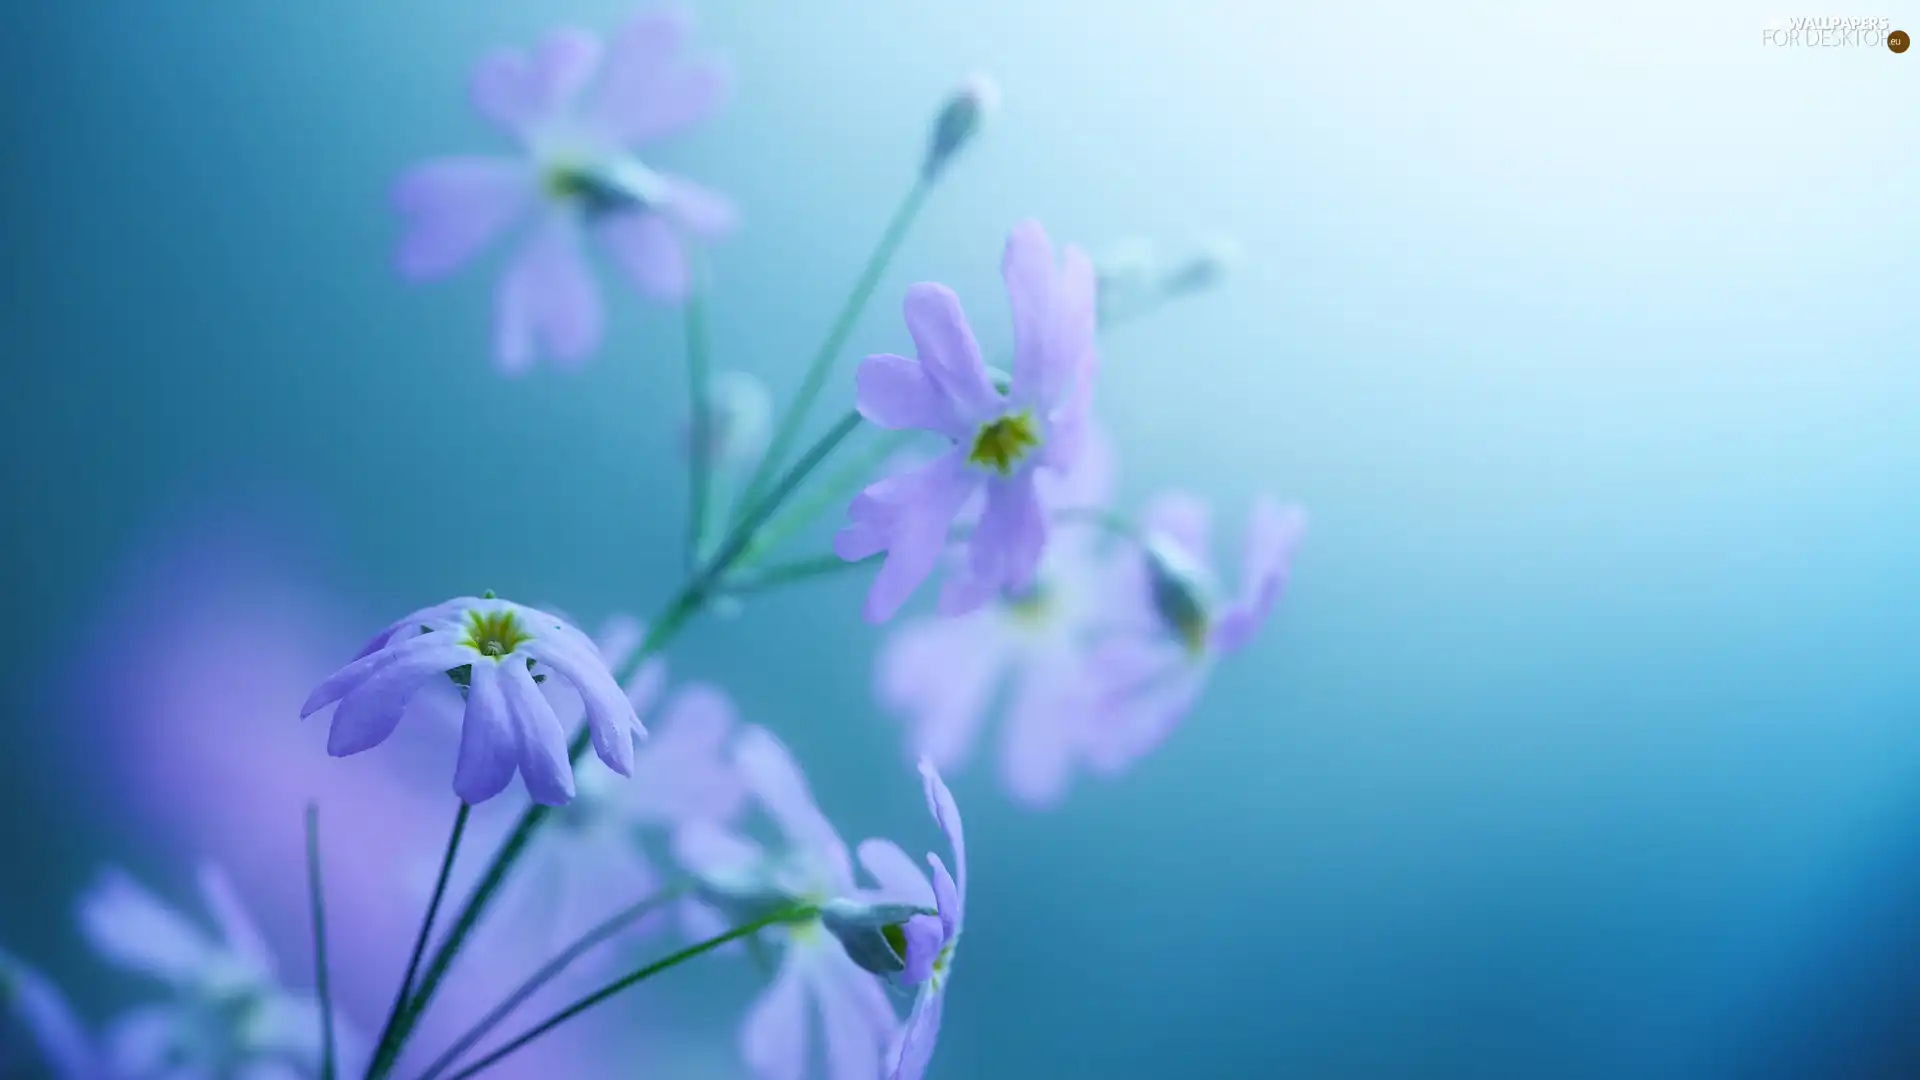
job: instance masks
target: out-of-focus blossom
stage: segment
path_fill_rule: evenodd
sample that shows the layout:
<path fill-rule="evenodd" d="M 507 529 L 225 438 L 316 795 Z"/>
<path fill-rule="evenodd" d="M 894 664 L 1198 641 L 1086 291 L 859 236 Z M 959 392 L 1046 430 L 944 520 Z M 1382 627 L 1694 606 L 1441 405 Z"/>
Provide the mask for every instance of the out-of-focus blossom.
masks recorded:
<path fill-rule="evenodd" d="M 1032 587 L 1020 595 L 1001 597 L 974 612 L 950 618 L 918 617 L 903 621 L 884 643 L 878 656 L 875 689 L 879 704 L 908 723 L 911 756 L 926 757 L 946 773 L 965 766 L 1001 687 L 1010 686 L 1001 727 L 997 768 L 1003 785 L 1016 800 L 1031 807 L 1052 806 L 1064 794 L 1083 736 L 1090 705 L 1090 677 L 1086 669 L 1088 640 L 1102 617 L 1105 574 L 1100 552 L 1101 531 L 1084 520 L 1060 526 Z M 1108 440 L 1094 427 L 1073 470 L 1049 477 L 1040 494 L 1049 516 L 1096 511 L 1107 506 L 1114 484 L 1114 459 Z"/>
<path fill-rule="evenodd" d="M 1245 534 L 1238 593 L 1225 593 L 1209 563 L 1209 508 L 1193 496 L 1174 494 L 1158 498 L 1142 518 L 1140 544 L 1119 553 L 1107 591 L 1114 600 L 1090 660 L 1096 698 L 1087 748 L 1090 764 L 1107 773 L 1117 772 L 1156 747 L 1188 712 L 1218 658 L 1244 647 L 1265 622 L 1289 581 L 1293 556 L 1304 534 L 1304 514 L 1264 496 L 1255 501 Z"/>
<path fill-rule="evenodd" d="M 5 952 L 0 950 L 0 1021 L 10 1017 L 25 1033 L 32 1044 L 25 1059 L 14 1058 L 15 1048 L 0 1038 L 0 1075 L 35 1075 L 30 1065 L 40 1065 L 53 1080 L 108 1080 L 86 1030 L 62 993 L 47 978 Z"/>
<path fill-rule="evenodd" d="M 870 355 L 858 370 L 858 406 L 864 418 L 884 428 L 929 430 L 950 440 L 951 449 L 921 469 L 878 481 L 856 498 L 835 541 L 835 551 L 849 562 L 888 553 L 866 600 L 865 615 L 873 623 L 889 620 L 933 570 L 949 540 L 949 531 L 968 500 L 984 489 L 986 502 L 977 527 L 966 542 L 968 565 L 944 586 L 939 606 L 946 615 L 970 612 L 999 593 L 1030 589 L 1047 545 L 1049 527 L 1035 487 L 1036 471 L 1070 469 L 1081 450 L 1095 366 L 1094 333 L 1095 282 L 1091 264 L 1081 251 L 1068 246 L 1063 267 L 1056 267 L 1053 245 L 1037 222 L 1016 225 L 1006 244 L 1002 270 L 1014 314 L 1015 367 L 1006 394 L 994 385 L 954 292 L 938 284 L 911 286 L 905 302 L 905 317 L 918 357 Z"/>
<path fill-rule="evenodd" d="M 376 635 L 353 661 L 319 684 L 302 708 L 303 718 L 337 701 L 327 747 L 332 756 L 349 756 L 377 746 L 392 734 L 413 695 L 431 678 L 447 674 L 465 687 L 466 699 L 453 791 L 468 804 L 484 802 L 503 790 L 518 770 L 532 799 L 546 805 L 563 805 L 576 794 L 566 734 L 531 670 L 536 661 L 570 683 L 583 699 L 594 748 L 603 762 L 625 777 L 633 772 L 635 738 L 645 734 L 635 711 L 590 639 L 557 616 L 495 598 L 462 597 L 411 613 Z"/>
<path fill-rule="evenodd" d="M 531 51 L 503 50 L 481 59 L 472 77 L 471 96 L 475 110 L 519 143 L 522 158 L 465 157 L 434 159 L 406 171 L 391 196 L 406 225 L 397 258 L 402 274 L 417 281 L 439 277 L 468 262 L 511 224 L 532 218 L 530 230 L 497 288 L 494 350 L 504 370 L 522 371 L 543 351 L 562 361 L 578 362 L 597 349 L 604 329 L 601 299 L 582 250 L 585 235 L 594 235 L 641 293 L 677 303 L 689 292 L 688 238 L 715 239 L 736 227 L 738 214 L 726 199 L 687 180 L 655 170 L 635 156 L 633 148 L 698 122 L 719 108 L 731 81 L 724 68 L 710 61 L 680 62 L 690 18 L 678 8 L 641 14 L 621 28 L 607 45 L 582 28 L 557 28 Z"/>
<path fill-rule="evenodd" d="M 735 921 L 748 921 L 802 903 L 854 917 L 861 908 L 887 899 L 857 886 L 847 847 L 815 804 L 806 780 L 784 746 L 763 729 L 749 728 L 736 740 L 733 760 L 757 803 L 778 827 L 783 846 L 771 851 L 734 831 L 702 826 L 682 831 L 676 846 L 681 862 L 701 881 L 706 898 Z M 773 981 L 751 1008 L 740 1033 L 742 1057 L 759 1080 L 802 1080 L 811 1056 L 810 1011 L 818 1010 L 830 1080 L 880 1080 L 887 1054 L 898 1037 L 900 1023 L 879 979 L 856 963 L 819 917 L 769 930 L 785 943 Z M 895 908 L 896 918 L 904 921 L 911 908 Z"/>
<path fill-rule="evenodd" d="M 688 453 L 714 468 L 729 469 L 742 467 L 756 462 L 768 443 L 772 425 L 773 403 L 770 392 L 761 380 L 745 372 L 721 372 L 712 377 L 707 388 L 707 419 L 704 441 L 695 446 L 695 426 L 690 420 L 684 428 Z"/>
<path fill-rule="evenodd" d="M 576 769 L 577 798 L 553 813 L 540 843 L 530 848 L 508 904 L 526 925 L 556 942 L 571 939 L 614 912 L 646 898 L 666 883 L 649 855 L 650 842 L 697 824 L 720 826 L 732 823 L 746 806 L 748 794 L 727 750 L 739 724 L 732 700 L 711 684 L 687 683 L 666 696 L 666 666 L 657 656 L 642 663 L 625 686 L 629 700 L 638 713 L 647 713 L 665 696 L 648 742 L 636 752 L 632 782 L 623 782 L 597 761 L 582 761 Z M 612 668 L 625 668 L 643 638 L 638 621 L 616 617 L 601 632 L 597 644 Z M 585 708 L 578 693 L 549 679 L 543 686 L 564 726 L 571 730 L 580 724 Z M 695 900 L 678 905 L 683 921 L 696 936 L 710 925 Z M 650 918 L 641 927 L 658 925 Z"/>
<path fill-rule="evenodd" d="M 204 866 L 199 877 L 202 898 L 219 931 L 215 935 L 165 904 L 120 871 L 107 871 L 79 902 L 80 926 L 97 953 L 114 965 L 160 982 L 168 991 L 164 1001 L 132 1008 L 109 1026 L 104 1039 L 106 1066 L 113 1075 L 135 1079 L 164 1076 L 169 1080 L 294 1080 L 313 1075 L 322 1054 L 319 1002 L 310 995 L 291 993 L 280 984 L 275 960 L 223 874 Z M 341 1060 L 350 1066 L 361 1054 L 362 1043 L 345 1029 L 340 1034 Z"/>
<path fill-rule="evenodd" d="M 998 85 L 988 76 L 976 73 L 963 81 L 948 98 L 935 120 L 922 168 L 923 176 L 931 181 L 941 175 L 952 160 L 978 133 L 983 125 L 998 109 L 1000 97 Z"/>

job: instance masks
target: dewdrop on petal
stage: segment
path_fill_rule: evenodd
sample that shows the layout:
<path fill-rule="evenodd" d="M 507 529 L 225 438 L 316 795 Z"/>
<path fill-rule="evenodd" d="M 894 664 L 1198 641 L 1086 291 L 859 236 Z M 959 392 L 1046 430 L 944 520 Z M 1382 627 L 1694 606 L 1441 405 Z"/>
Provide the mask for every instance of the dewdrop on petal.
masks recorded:
<path fill-rule="evenodd" d="M 960 150 L 976 135 L 983 124 L 998 108 L 1000 95 L 997 84 L 985 74 L 976 74 L 963 81 L 946 101 L 935 121 L 923 167 L 923 177 L 929 180 L 937 178 Z"/>
<path fill-rule="evenodd" d="M 1161 282 L 1162 293 L 1170 297 L 1202 291 L 1214 287 L 1242 261 L 1242 249 L 1236 241 L 1226 237 L 1216 237 L 1204 241 L 1193 254 L 1170 269 Z"/>

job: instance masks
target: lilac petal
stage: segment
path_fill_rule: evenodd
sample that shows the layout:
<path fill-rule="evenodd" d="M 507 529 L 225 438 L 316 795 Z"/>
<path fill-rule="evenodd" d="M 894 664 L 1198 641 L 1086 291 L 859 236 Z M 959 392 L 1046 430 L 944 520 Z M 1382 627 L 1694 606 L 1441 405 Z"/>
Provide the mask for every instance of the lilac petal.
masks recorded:
<path fill-rule="evenodd" d="M 608 216 L 599 223 L 596 231 L 617 265 L 643 295 L 668 303 L 679 303 L 685 300 L 690 286 L 690 269 L 683 244 L 672 223 L 661 214 L 649 211 L 632 211 Z"/>
<path fill-rule="evenodd" d="M 604 315 L 599 294 L 580 249 L 579 226 L 563 213 L 553 212 L 540 222 L 500 281 L 496 294 L 495 352 L 504 372 L 523 372 L 543 347 L 559 360 L 576 364 L 598 348 L 603 332 Z"/>
<path fill-rule="evenodd" d="M 1171 492 L 1156 497 L 1143 513 L 1140 524 L 1143 531 L 1151 535 L 1162 537 L 1178 546 L 1182 552 L 1204 566 L 1210 563 L 1211 542 L 1210 533 L 1210 509 L 1205 501 L 1197 496 L 1182 492 Z"/>
<path fill-rule="evenodd" d="M 988 481 L 986 509 L 969 544 L 969 572 L 949 580 L 939 603 L 941 615 L 956 616 L 975 610 L 997 594 L 1022 592 L 1032 586 L 1045 550 L 1049 529 L 1031 471 Z"/>
<path fill-rule="evenodd" d="M 335 757 L 349 756 L 377 746 L 392 734 L 404 713 L 407 702 L 426 679 L 458 667 L 476 658 L 472 649 L 459 643 L 457 634 L 441 631 L 413 639 L 391 649 L 392 660 L 366 679 L 341 700 L 334 713 L 328 739 L 328 753 Z"/>
<path fill-rule="evenodd" d="M 384 649 L 398 637 L 404 641 L 408 635 L 404 635 L 403 631 L 438 628 L 450 617 L 482 602 L 480 598 L 463 596 L 413 611 L 390 624 L 366 643 L 353 659 L 358 660 Z"/>
<path fill-rule="evenodd" d="M 562 27 L 551 32 L 531 53 L 515 50 L 498 50 L 483 57 L 476 66 L 470 81 L 470 99 L 482 116 L 517 135 L 526 136 L 536 127 L 559 116 L 573 101 L 599 65 L 601 45 L 591 32 L 575 27 Z"/>
<path fill-rule="evenodd" d="M 942 1024 L 945 993 L 926 983 L 922 988 L 907 1021 L 898 1060 L 888 1080 L 923 1080 L 932 1058 Z"/>
<path fill-rule="evenodd" d="M 1159 641 L 1109 641 L 1097 649 L 1092 663 L 1101 683 L 1089 725 L 1086 747 L 1091 765 L 1107 775 L 1116 774 L 1158 746 L 1183 719 L 1204 684 L 1208 665 L 1191 663 L 1179 646 Z"/>
<path fill-rule="evenodd" d="M 977 477 L 966 468 L 961 452 L 955 450 L 916 472 L 882 481 L 868 488 L 853 509 L 862 515 L 884 522 L 887 557 L 872 585 L 864 609 L 866 619 L 877 624 L 891 618 L 934 569 L 946 545 L 948 532 L 956 514 L 978 485 Z M 835 548 L 845 557 L 851 546 L 837 539 Z"/>
<path fill-rule="evenodd" d="M 740 222 L 740 213 L 731 200 L 717 192 L 686 179 L 666 174 L 656 174 L 665 191 L 658 209 L 690 233 L 708 239 L 717 239 L 736 230 Z"/>
<path fill-rule="evenodd" d="M 991 383 L 976 340 L 956 294 L 948 286 L 922 282 L 909 287 L 903 305 L 905 321 L 915 344 L 917 358 L 943 394 L 951 401 L 957 418 L 969 423 L 981 422 L 1002 410 L 1003 398 Z"/>
<path fill-rule="evenodd" d="M 724 882 L 742 879 L 765 861 L 766 854 L 758 844 L 716 823 L 704 821 L 693 821 L 675 831 L 672 840 L 674 859 L 691 874 L 708 882 Z"/>
<path fill-rule="evenodd" d="M 529 207 L 537 193 L 537 177 L 525 162 L 498 158 L 460 157 L 427 161 L 403 173 L 391 195 L 392 205 L 404 220 L 404 232 L 395 258 L 399 273 L 410 280 L 422 281 L 446 275 L 474 257 L 506 226 Z"/>
<path fill-rule="evenodd" d="M 585 704 L 587 721 L 596 753 L 608 767 L 623 776 L 632 776 L 634 764 L 634 737 L 645 734 L 636 713 L 622 689 L 605 669 L 597 655 L 588 655 L 563 636 L 538 637 L 522 646 L 520 651 L 548 665 L 578 690 Z"/>
<path fill-rule="evenodd" d="M 858 985 L 837 970 L 844 964 L 854 966 L 839 953 L 829 952 L 812 968 L 814 994 L 823 1025 L 828 1077 L 832 1080 L 879 1080 L 882 1069 L 882 1054 L 885 1048 L 884 1034 L 875 1032 L 870 1021 L 871 1013 L 862 1008 Z M 856 969 L 859 978 L 878 991 L 874 976 Z"/>
<path fill-rule="evenodd" d="M 898 977 L 899 985 L 915 986 L 925 982 L 932 976 L 935 963 L 948 941 L 947 929 L 939 916 L 920 916 L 909 920 L 902 929 L 906 944 L 905 969 Z"/>
<path fill-rule="evenodd" d="M 805 971 L 795 952 L 790 952 L 775 980 L 752 1006 L 741 1031 L 742 1057 L 759 1080 L 801 1080 L 807 1063 L 808 1051 L 806 1004 L 807 992 Z"/>
<path fill-rule="evenodd" d="M 707 117 L 723 103 L 732 82 L 725 66 L 707 60 L 676 66 L 691 24 L 684 10 L 672 8 L 640 15 L 615 33 L 593 110 L 597 124 L 622 146 L 666 135 Z"/>
<path fill-rule="evenodd" d="M 647 629 L 640 620 L 629 615 L 612 615 L 604 621 L 598 634 L 593 640 L 596 651 L 609 671 L 616 670 L 628 663 L 643 643 Z"/>
<path fill-rule="evenodd" d="M 1290 576 L 1292 560 L 1305 531 L 1304 514 L 1296 507 L 1282 507 L 1264 495 L 1255 502 L 1247 530 L 1241 570 L 1242 596 L 1219 617 L 1213 631 L 1213 646 L 1226 653 L 1245 646 L 1269 616 L 1285 590 Z"/>
<path fill-rule="evenodd" d="M 930 811 L 947 839 L 954 856 L 959 890 L 959 904 L 953 906 L 956 925 L 963 916 L 961 907 L 964 903 L 967 877 L 967 855 L 962 820 L 955 800 L 932 762 L 923 758 L 919 764 L 925 795 Z M 934 882 L 937 895 L 940 887 L 940 874 L 945 872 L 934 858 L 936 874 Z M 947 906 L 943 899 L 943 913 Z"/>
<path fill-rule="evenodd" d="M 177 1033 L 184 1029 L 191 1031 L 196 1019 L 189 1009 L 175 1004 L 137 1007 L 116 1017 L 108 1026 L 103 1035 L 106 1056 L 111 1063 L 107 1076 L 178 1078 L 182 1073 L 170 1070 L 168 1059 Z"/>
<path fill-rule="evenodd" d="M 1110 504 L 1117 484 L 1118 463 L 1112 440 L 1097 423 L 1090 421 L 1080 431 L 1081 444 L 1070 468 L 1038 470 L 1034 475 L 1041 502 L 1051 514 L 1066 511 L 1103 508 Z"/>
<path fill-rule="evenodd" d="M 880 894 L 888 900 L 932 908 L 935 900 L 931 886 L 924 872 L 896 843 L 883 839 L 867 839 L 858 844 L 857 853 L 860 864 L 880 886 Z"/>
<path fill-rule="evenodd" d="M 786 747 L 766 729 L 751 725 L 742 731 L 734 747 L 735 763 L 748 788 L 788 840 L 798 849 L 824 856 L 841 869 L 841 878 L 850 878 L 850 865 L 843 841 L 816 805 L 804 775 Z"/>
<path fill-rule="evenodd" d="M 1065 793 L 1085 719 L 1086 704 L 1080 691 L 1082 672 L 1071 654 L 1056 648 L 1031 657 L 1022 668 L 1003 722 L 1004 730 L 1000 766 L 1001 780 L 1015 800 L 1034 810 L 1057 806 Z"/>
<path fill-rule="evenodd" d="M 113 964 L 176 984 L 188 984 L 214 960 L 216 948 L 201 930 L 119 869 L 108 869 L 80 899 L 78 912 L 82 932 L 96 953 Z"/>
<path fill-rule="evenodd" d="M 964 891 L 959 888 L 943 862 L 937 854 L 928 852 L 927 861 L 932 872 L 931 877 L 941 924 L 945 938 L 949 943 L 956 938 L 963 925 L 964 913 Z M 959 866 L 964 873 L 964 855 Z"/>
<path fill-rule="evenodd" d="M 264 977 L 275 977 L 277 965 L 263 935 L 242 904 L 230 879 L 218 866 L 206 862 L 198 868 L 198 882 L 202 898 L 220 931 L 226 949 L 254 972 Z"/>
<path fill-rule="evenodd" d="M 957 768 L 968 759 L 993 695 L 1017 646 L 1003 620 L 988 612 L 955 618 L 917 619 L 905 624 L 884 643 L 877 659 L 876 698 L 886 710 L 904 715 L 910 726 L 912 753 L 929 757 L 942 768 Z"/>
<path fill-rule="evenodd" d="M 1011 230 L 1003 252 L 1002 271 L 1012 315 L 1015 349 L 1011 398 L 1023 403 L 1051 403 L 1071 373 L 1061 367 L 1066 359 L 1056 347 L 1055 327 L 1059 317 L 1054 248 L 1043 227 L 1034 220 L 1021 221 Z"/>
<path fill-rule="evenodd" d="M 518 766 L 529 795 L 536 803 L 549 806 L 565 805 L 575 796 L 575 783 L 564 732 L 551 706 L 541 694 L 523 663 L 501 664 L 502 686 L 509 715 L 515 725 L 518 747 Z"/>
<path fill-rule="evenodd" d="M 460 799 L 471 806 L 484 802 L 501 793 L 514 776 L 518 755 L 518 741 L 500 681 L 500 664 L 483 660 L 473 664 L 462 725 L 453 790 Z"/>
<path fill-rule="evenodd" d="M 320 683 L 302 705 L 300 714 L 303 719 L 325 707 L 338 701 L 357 688 L 373 675 L 391 663 L 394 658 L 394 650 L 384 649 L 358 658 L 335 672 Z"/>
<path fill-rule="evenodd" d="M 31 1037 L 38 1053 L 52 1067 L 54 1080 L 99 1080 L 98 1066 L 85 1031 L 66 999 L 50 981 L 5 953 L 0 951 L 0 1003 L 8 1006 Z"/>
<path fill-rule="evenodd" d="M 746 796 L 744 785 L 724 753 L 738 720 L 731 700 L 716 687 L 695 683 L 681 688 L 668 703 L 649 744 L 636 763 L 637 789 L 633 800 L 643 815 L 661 825 L 700 819 L 723 821 L 737 814 Z"/>
<path fill-rule="evenodd" d="M 907 358 L 890 354 L 868 355 L 856 372 L 856 407 L 866 420 L 888 430 L 928 430 L 958 440 L 967 438 L 972 426 L 961 421 L 955 413 L 953 403 L 940 388 L 925 365 Z"/>

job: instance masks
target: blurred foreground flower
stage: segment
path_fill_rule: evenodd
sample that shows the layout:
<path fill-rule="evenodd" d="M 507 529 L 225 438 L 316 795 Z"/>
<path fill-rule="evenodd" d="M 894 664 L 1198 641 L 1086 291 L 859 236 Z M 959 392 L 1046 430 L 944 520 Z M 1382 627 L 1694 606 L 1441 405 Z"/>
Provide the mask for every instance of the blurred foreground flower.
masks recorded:
<path fill-rule="evenodd" d="M 686 297 L 691 279 L 685 238 L 716 239 L 735 228 L 738 216 L 728 200 L 691 182 L 650 168 L 632 154 L 632 146 L 681 130 L 717 110 L 730 84 L 724 69 L 711 62 L 676 63 L 690 26 L 685 12 L 673 9 L 638 15 L 615 34 L 605 53 L 597 36 L 575 27 L 556 29 L 532 51 L 505 50 L 483 58 L 474 72 L 470 94 L 476 110 L 519 142 L 525 158 L 454 157 L 428 161 L 404 173 L 391 197 L 406 226 L 397 257 L 401 273 L 417 281 L 439 277 L 466 263 L 511 223 L 535 216 L 531 234 L 512 261 L 496 292 L 495 352 L 505 371 L 523 371 L 542 350 L 563 361 L 578 362 L 596 350 L 604 332 L 601 300 L 582 252 L 582 234 L 593 233 L 640 292 L 676 304 Z M 597 89 L 584 103 L 579 99 L 598 75 Z"/>
<path fill-rule="evenodd" d="M 453 791 L 472 805 L 497 796 L 518 769 L 533 800 L 546 805 L 564 805 L 576 793 L 566 734 L 531 670 L 536 661 L 551 669 L 581 693 L 596 754 L 618 774 L 632 775 L 635 738 L 645 734 L 633 707 L 589 638 L 558 617 L 496 598 L 461 597 L 404 616 L 370 641 L 355 660 L 319 684 L 302 708 L 303 718 L 337 701 L 327 749 L 334 757 L 348 756 L 377 746 L 393 733 L 410 699 L 427 680 L 444 673 L 465 687 L 466 701 Z"/>
<path fill-rule="evenodd" d="M 100 1076 L 127 1080 L 301 1080 L 316 1075 L 322 1052 L 319 1004 L 313 996 L 289 992 L 280 983 L 276 963 L 223 873 L 208 865 L 200 871 L 201 896 L 219 931 L 212 936 L 119 871 L 107 871 L 79 901 L 80 926 L 98 954 L 111 963 L 164 984 L 169 995 L 162 1003 L 133 1007 L 108 1027 L 98 1057 L 86 1055 L 70 1014 L 47 1025 L 65 1009 L 43 984 L 40 990 L 43 1042 L 58 1038 L 64 1047 L 55 1060 L 95 1063 Z M 360 1040 L 344 1030 L 339 1035 L 343 1073 L 360 1059 Z"/>
<path fill-rule="evenodd" d="M 1077 248 L 1066 248 L 1064 268 L 1056 269 L 1052 243 L 1037 222 L 1016 225 L 1004 249 L 1003 272 L 1014 316 L 1015 364 L 1007 394 L 994 386 L 956 295 L 943 285 L 921 284 L 910 288 L 903 308 L 919 356 L 869 355 L 858 372 L 858 409 L 866 419 L 884 428 L 928 430 L 949 439 L 952 449 L 925 467 L 870 485 L 849 507 L 849 522 L 835 538 L 835 552 L 848 562 L 888 553 L 868 595 L 864 614 L 873 623 L 889 620 L 936 566 L 956 518 L 972 496 L 984 489 L 987 503 L 967 546 L 970 564 L 943 589 L 940 609 L 948 615 L 969 612 L 1003 591 L 1019 592 L 1031 586 L 1046 546 L 1049 528 L 1035 488 L 1035 471 L 1070 469 L 1079 452 L 1094 371 L 1094 278 L 1090 262 Z"/>

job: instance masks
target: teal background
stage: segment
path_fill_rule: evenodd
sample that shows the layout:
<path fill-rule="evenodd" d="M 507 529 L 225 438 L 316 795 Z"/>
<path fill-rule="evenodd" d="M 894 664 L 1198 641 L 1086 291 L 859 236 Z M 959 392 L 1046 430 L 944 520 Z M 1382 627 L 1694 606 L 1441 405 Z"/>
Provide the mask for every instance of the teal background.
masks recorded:
<path fill-rule="evenodd" d="M 919 279 L 953 284 L 989 343 L 1005 340 L 997 254 L 1010 223 L 1036 215 L 1063 241 L 1235 235 L 1249 258 L 1227 285 L 1109 337 L 1100 405 L 1122 448 L 1125 502 L 1183 485 L 1222 504 L 1224 545 L 1258 490 L 1304 504 L 1313 523 L 1291 597 L 1167 748 L 1118 784 L 1084 783 L 1057 813 L 1024 815 L 977 768 L 955 779 L 974 847 L 973 919 L 934 1076 L 1642 1077 L 1909 1076 L 1920 1062 L 1918 887 L 1920 367 L 1914 352 L 1920 52 L 1764 47 L 1767 19 L 1820 14 L 1722 2 L 1426 5 L 843 0 L 703 3 L 699 42 L 732 58 L 739 84 L 730 109 L 651 159 L 733 194 L 748 226 L 716 255 L 716 359 L 788 390 L 908 180 L 941 96 L 976 67 L 998 77 L 1006 107 L 931 203 L 858 331 L 833 393 L 845 403 L 854 354 L 906 348 L 897 297 Z M 463 104 L 472 59 L 567 19 L 606 29 L 628 10 L 606 1 L 156 5 L 32 3 L 0 41 L 0 351 L 0 472 L 7 508 L 0 938 L 59 975 L 90 1008 L 118 999 L 74 941 L 68 902 L 100 861 L 123 862 L 177 892 L 204 845 L 132 794 L 131 716 L 87 704 L 117 673 L 88 646 L 135 582 L 167 576 L 210 526 L 338 617 L 337 650 L 402 609 L 480 588 L 597 617 L 656 609 L 678 580 L 684 493 L 671 442 L 684 397 L 677 318 L 623 295 L 603 354 L 585 370 L 499 379 L 486 353 L 493 260 L 426 289 L 394 279 L 385 187 L 413 159 L 500 145 Z M 894 729 L 866 693 L 874 645 L 852 577 L 753 603 L 737 620 L 701 622 L 670 654 L 677 671 L 719 680 L 792 746 L 843 830 L 933 842 Z M 697 976 L 653 1007 L 685 1019 L 721 1076 L 751 983 Z M 156 642 L 171 631 L 166 606 L 141 616 Z M 298 911 L 274 920 L 298 957 Z"/>

